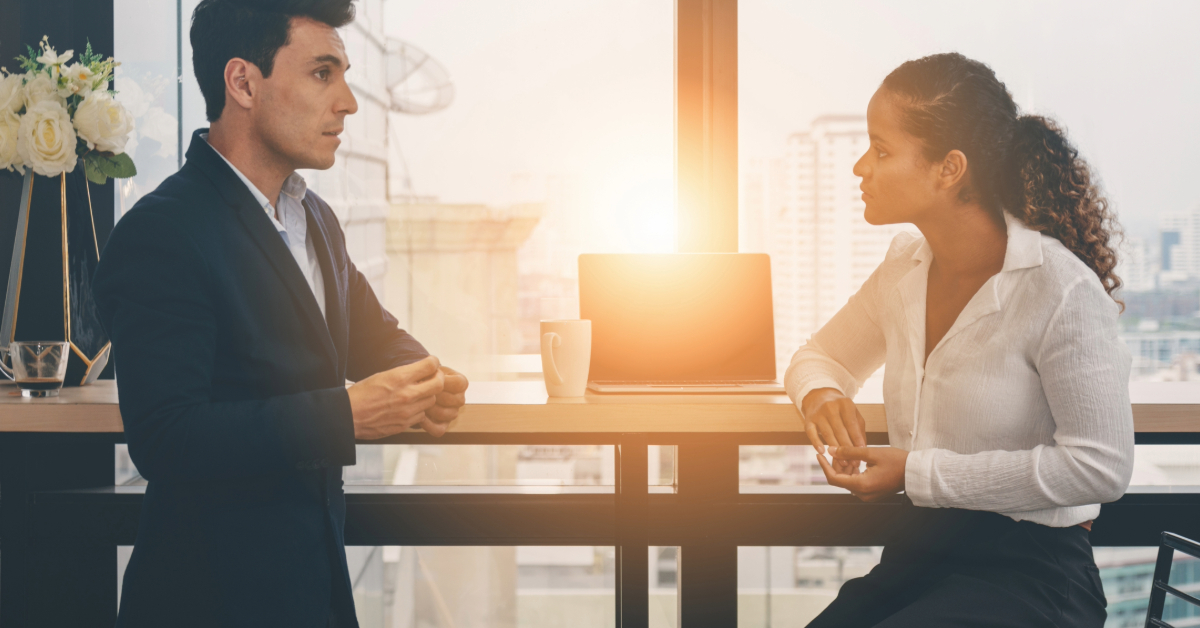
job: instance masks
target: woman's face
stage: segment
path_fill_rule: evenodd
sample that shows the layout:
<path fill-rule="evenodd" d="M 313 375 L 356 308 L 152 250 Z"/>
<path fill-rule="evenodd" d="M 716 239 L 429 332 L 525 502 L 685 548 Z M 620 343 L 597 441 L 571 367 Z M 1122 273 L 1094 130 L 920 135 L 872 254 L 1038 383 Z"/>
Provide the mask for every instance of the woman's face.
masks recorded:
<path fill-rule="evenodd" d="M 867 117 L 870 145 L 866 153 L 858 160 L 853 169 L 854 174 L 862 178 L 861 188 L 865 205 L 864 220 L 873 225 L 922 222 L 940 197 L 938 185 L 939 164 L 933 164 L 924 157 L 920 140 L 903 129 L 900 118 L 901 113 L 890 93 L 881 88 L 872 97 L 868 106 Z"/>

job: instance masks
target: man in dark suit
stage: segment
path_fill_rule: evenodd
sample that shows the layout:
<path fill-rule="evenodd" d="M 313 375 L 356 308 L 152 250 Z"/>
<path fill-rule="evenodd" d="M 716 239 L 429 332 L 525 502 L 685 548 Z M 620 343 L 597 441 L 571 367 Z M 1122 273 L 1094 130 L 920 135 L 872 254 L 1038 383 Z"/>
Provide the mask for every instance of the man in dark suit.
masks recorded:
<path fill-rule="evenodd" d="M 131 457 L 148 483 L 134 549 L 125 575 L 118 627 L 236 626 L 357 626 L 343 540 L 345 513 L 341 467 L 355 464 L 355 439 L 380 438 L 419 425 L 432 434 L 442 435 L 464 402 L 467 379 L 436 361 L 383 307 L 348 255 L 337 217 L 294 170 L 332 167 L 344 119 L 358 108 L 344 77 L 350 64 L 336 29 L 354 18 L 351 0 L 202 0 L 192 18 L 194 66 L 212 127 L 194 133 L 184 167 L 143 199 L 116 224 L 95 275 L 94 290 L 103 323 L 112 338 L 121 410 Z"/>

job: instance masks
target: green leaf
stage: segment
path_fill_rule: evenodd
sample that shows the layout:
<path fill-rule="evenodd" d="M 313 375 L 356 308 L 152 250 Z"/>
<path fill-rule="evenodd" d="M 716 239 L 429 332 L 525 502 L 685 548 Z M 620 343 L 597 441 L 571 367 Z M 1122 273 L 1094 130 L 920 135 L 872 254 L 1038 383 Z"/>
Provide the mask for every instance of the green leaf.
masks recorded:
<path fill-rule="evenodd" d="M 93 64 L 101 60 L 100 55 L 94 54 L 90 42 L 90 37 L 87 42 L 85 51 L 80 56 L 79 62 L 84 65 L 89 67 Z"/>
<path fill-rule="evenodd" d="M 137 175 L 137 170 L 133 161 L 126 153 L 116 154 L 100 153 L 95 156 L 98 170 L 106 176 L 116 178 L 127 178 Z"/>
<path fill-rule="evenodd" d="M 22 69 L 26 72 L 35 72 L 40 70 L 40 64 L 36 60 L 37 54 L 31 46 L 27 45 L 27 55 L 22 55 L 15 58 L 19 63 Z"/>
<path fill-rule="evenodd" d="M 93 156 L 89 156 L 84 158 L 85 175 L 88 180 L 99 185 L 104 185 L 107 181 L 107 177 L 97 166 L 97 159 Z"/>

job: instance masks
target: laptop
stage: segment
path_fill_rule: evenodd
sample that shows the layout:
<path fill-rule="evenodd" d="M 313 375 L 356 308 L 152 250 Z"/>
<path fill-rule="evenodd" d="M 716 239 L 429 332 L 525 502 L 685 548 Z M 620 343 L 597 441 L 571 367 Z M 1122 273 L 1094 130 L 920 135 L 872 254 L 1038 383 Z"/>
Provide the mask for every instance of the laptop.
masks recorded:
<path fill-rule="evenodd" d="M 765 254 L 701 253 L 693 254 L 584 254 L 579 256 L 580 318 L 593 321 L 589 389 L 602 393 L 784 393 L 783 387 L 776 379 L 773 310 L 769 256 Z"/>

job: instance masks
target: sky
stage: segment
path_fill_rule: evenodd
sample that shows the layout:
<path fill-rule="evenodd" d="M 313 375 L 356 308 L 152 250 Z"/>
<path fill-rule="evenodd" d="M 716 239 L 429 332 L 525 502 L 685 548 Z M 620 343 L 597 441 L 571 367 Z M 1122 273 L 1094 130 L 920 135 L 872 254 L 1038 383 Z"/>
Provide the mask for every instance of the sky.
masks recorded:
<path fill-rule="evenodd" d="M 415 194 L 437 196 L 441 202 L 501 205 L 547 198 L 546 178 L 567 179 L 575 193 L 556 208 L 570 214 L 585 250 L 671 250 L 674 245 L 674 3 L 670 0 L 439 0 L 433 1 L 391 0 L 385 4 L 384 32 L 425 50 L 447 70 L 455 87 L 455 101 L 444 111 L 421 116 L 393 115 L 395 139 L 404 156 Z"/>
<path fill-rule="evenodd" d="M 906 59 L 953 49 L 991 65 L 1025 110 L 1057 118 L 1094 169 L 1128 233 L 1154 239 L 1160 214 L 1200 208 L 1200 194 L 1190 182 L 1200 164 L 1200 38 L 1193 33 L 1200 20 L 1200 1 L 1024 0 L 953 2 L 939 0 L 739 0 L 739 160 L 782 156 L 786 138 L 823 114 L 861 113 L 885 74 Z M 383 30 L 430 53 L 449 73 L 457 94 L 447 110 L 423 116 L 393 115 L 395 140 L 408 166 L 415 193 L 453 202 L 501 205 L 548 198 L 547 180 L 569 181 L 574 194 L 557 205 L 580 233 L 583 250 L 672 250 L 674 234 L 674 0 L 386 0 Z M 173 7 L 157 0 L 117 0 L 118 56 L 126 62 L 119 75 L 143 81 L 147 94 L 163 88 L 138 125 L 148 129 L 176 114 L 173 90 L 148 78 L 174 74 L 173 29 L 143 29 L 137 25 L 173 23 Z M 190 66 L 184 79 L 184 129 L 205 125 Z M 174 170 L 174 152 L 155 170 L 147 160 L 146 190 Z M 162 148 L 157 142 L 143 141 L 137 155 Z M 183 0 L 186 15 L 198 0 Z"/>
<path fill-rule="evenodd" d="M 1200 161 L 1200 39 L 1194 33 L 1200 22 L 1200 3 L 1189 0 L 1128 2 L 1107 0 L 1068 1 L 1022 0 L 956 2 L 930 1 L 843 0 L 836 2 L 797 0 L 740 0 L 739 5 L 739 113 L 741 158 L 781 156 L 787 133 L 806 129 L 812 118 L 825 113 L 864 113 L 868 100 L 884 76 L 903 61 L 937 52 L 956 51 L 991 65 L 1024 110 L 1057 119 L 1097 174 L 1129 234 L 1154 238 L 1159 214 L 1200 208 L 1200 194 L 1192 179 Z"/>
<path fill-rule="evenodd" d="M 781 155 L 787 135 L 806 129 L 813 118 L 826 113 L 861 113 L 880 80 L 900 62 L 934 52 L 956 50 L 991 65 L 1025 110 L 1057 118 L 1094 168 L 1130 234 L 1154 237 L 1158 214 L 1200 207 L 1189 174 L 1199 166 L 1200 40 L 1193 32 L 1200 19 L 1200 2 L 1181 0 L 1147 2 L 1022 0 L 960 2 L 863 0 L 740 0 L 739 9 L 740 156 L 743 160 Z M 637 215 L 671 216 L 674 143 L 674 1 L 666 0 L 389 0 L 385 6 L 385 31 L 427 51 L 446 67 L 456 87 L 456 101 L 445 111 L 425 116 L 398 116 L 396 127 L 417 194 L 432 194 L 448 202 L 504 203 L 540 192 L 512 185 L 513 175 L 576 177 L 585 191 L 582 210 L 608 235 L 602 225 Z"/>

